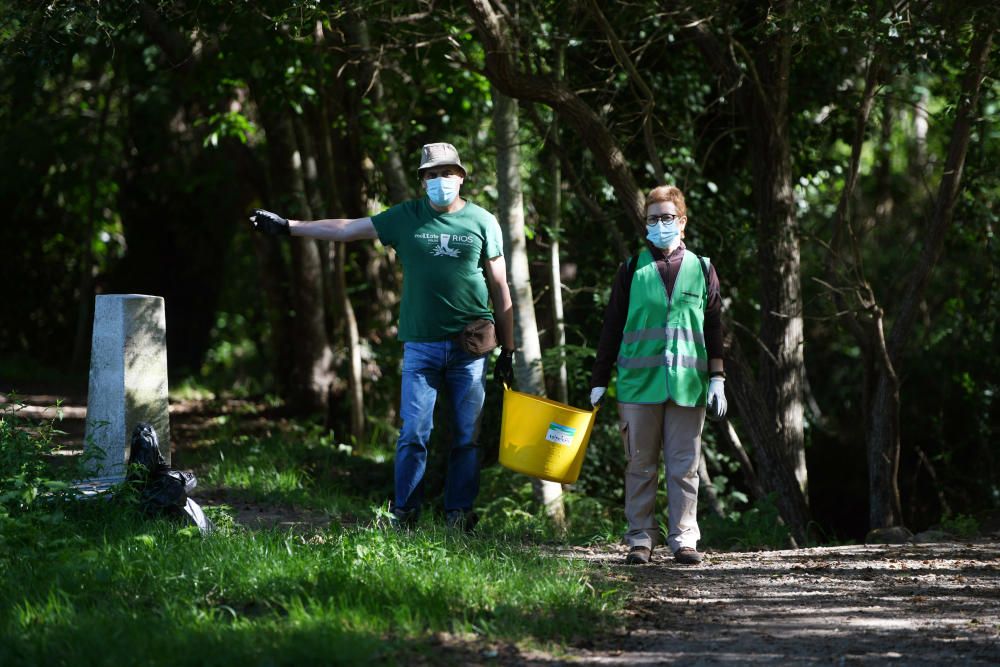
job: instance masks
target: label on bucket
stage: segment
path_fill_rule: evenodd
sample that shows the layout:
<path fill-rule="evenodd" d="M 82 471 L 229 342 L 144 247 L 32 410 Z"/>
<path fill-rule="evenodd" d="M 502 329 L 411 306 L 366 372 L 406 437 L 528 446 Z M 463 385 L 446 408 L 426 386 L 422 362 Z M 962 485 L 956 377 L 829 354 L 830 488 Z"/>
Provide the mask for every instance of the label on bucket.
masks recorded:
<path fill-rule="evenodd" d="M 562 445 L 571 445 L 577 429 L 569 427 L 554 422 L 550 424 L 545 440 Z"/>

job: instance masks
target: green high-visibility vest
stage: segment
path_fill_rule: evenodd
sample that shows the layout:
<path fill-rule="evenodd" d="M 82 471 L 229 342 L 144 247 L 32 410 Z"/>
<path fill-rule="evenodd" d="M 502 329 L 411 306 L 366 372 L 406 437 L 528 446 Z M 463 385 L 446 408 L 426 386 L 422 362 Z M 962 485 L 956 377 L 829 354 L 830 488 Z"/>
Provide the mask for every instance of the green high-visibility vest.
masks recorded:
<path fill-rule="evenodd" d="M 639 255 L 630 288 L 629 307 L 618 358 L 617 400 L 629 403 L 662 403 L 669 399 L 682 406 L 705 406 L 708 383 L 708 363 L 704 332 L 704 313 L 707 300 L 707 282 L 698 255 L 686 250 L 671 293 L 669 297 L 650 251 L 645 248 Z"/>

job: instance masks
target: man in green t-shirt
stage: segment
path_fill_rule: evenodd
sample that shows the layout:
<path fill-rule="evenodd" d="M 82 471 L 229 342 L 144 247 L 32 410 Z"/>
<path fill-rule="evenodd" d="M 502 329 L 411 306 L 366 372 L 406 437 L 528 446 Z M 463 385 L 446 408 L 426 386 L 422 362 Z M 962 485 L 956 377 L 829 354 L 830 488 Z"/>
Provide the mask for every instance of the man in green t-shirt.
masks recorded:
<path fill-rule="evenodd" d="M 348 241 L 378 238 L 383 244 L 394 247 L 403 267 L 404 276 L 398 336 L 404 343 L 400 415 L 402 420 L 395 458 L 395 496 L 390 506 L 394 523 L 401 526 L 413 525 L 420 514 L 428 443 L 433 423 L 433 411 L 439 389 L 446 391 L 451 404 L 453 441 L 450 449 L 444 501 L 447 525 L 471 530 L 478 517 L 471 511 L 479 488 L 478 426 L 485 396 L 486 352 L 471 351 L 462 342 L 464 331 L 494 320 L 488 301 L 491 296 L 496 313 L 496 336 L 502 346 L 493 374 L 499 382 L 511 383 L 514 346 L 512 304 L 507 283 L 500 228 L 494 215 L 458 195 L 467 173 L 455 147 L 445 142 L 424 145 L 418 173 L 427 196 L 398 204 L 372 217 L 310 221 L 288 220 L 268 211 L 257 210 L 250 219 L 254 229 L 273 235 L 294 235 L 334 241 Z"/>

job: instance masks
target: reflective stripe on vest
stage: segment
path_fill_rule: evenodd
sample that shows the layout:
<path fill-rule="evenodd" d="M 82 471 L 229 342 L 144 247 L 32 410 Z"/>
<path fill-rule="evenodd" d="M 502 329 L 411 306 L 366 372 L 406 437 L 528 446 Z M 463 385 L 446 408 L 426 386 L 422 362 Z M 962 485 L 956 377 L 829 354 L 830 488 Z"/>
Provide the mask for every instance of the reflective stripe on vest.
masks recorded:
<path fill-rule="evenodd" d="M 707 299 L 706 281 L 698 256 L 686 249 L 669 299 L 650 250 L 646 249 L 640 253 L 630 287 L 629 308 L 618 358 L 617 397 L 619 401 L 634 403 L 661 403 L 669 399 L 682 406 L 705 406 L 708 381 L 708 362 L 704 336 L 704 310 Z"/>
<path fill-rule="evenodd" d="M 644 340 L 668 340 L 674 336 L 678 337 L 685 341 L 705 345 L 705 339 L 702 332 L 668 326 L 665 328 L 658 328 L 627 332 L 623 336 L 622 342 L 626 344 L 638 342 Z"/>
<path fill-rule="evenodd" d="M 637 368 L 674 367 L 691 368 L 707 372 L 708 368 L 707 359 L 702 359 L 688 355 L 666 353 L 654 356 L 631 358 L 619 356 L 617 361 L 619 368 Z"/>

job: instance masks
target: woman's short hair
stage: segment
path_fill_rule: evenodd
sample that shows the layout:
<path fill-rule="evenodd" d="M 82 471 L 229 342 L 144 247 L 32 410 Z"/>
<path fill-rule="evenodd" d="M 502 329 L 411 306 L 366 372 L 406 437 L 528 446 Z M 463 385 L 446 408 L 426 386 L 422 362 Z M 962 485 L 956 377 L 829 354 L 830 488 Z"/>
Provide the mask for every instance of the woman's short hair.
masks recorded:
<path fill-rule="evenodd" d="M 645 206 L 647 209 L 651 204 L 666 202 L 674 202 L 678 216 L 686 216 L 686 205 L 683 192 L 675 186 L 671 185 L 664 185 L 652 189 L 646 197 Z"/>

